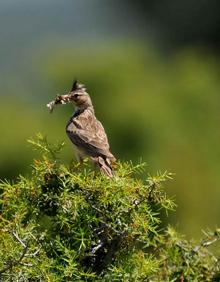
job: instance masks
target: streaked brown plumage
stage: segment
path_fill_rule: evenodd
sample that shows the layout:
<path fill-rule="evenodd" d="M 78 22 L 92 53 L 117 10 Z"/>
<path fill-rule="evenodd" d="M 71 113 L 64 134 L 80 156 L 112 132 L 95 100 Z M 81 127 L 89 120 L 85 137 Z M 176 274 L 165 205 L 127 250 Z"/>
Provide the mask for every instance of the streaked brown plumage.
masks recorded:
<path fill-rule="evenodd" d="M 116 159 L 110 151 L 110 149 L 106 133 L 101 123 L 97 119 L 95 115 L 94 109 L 89 95 L 86 91 L 85 86 L 75 81 L 69 94 L 65 95 L 58 96 L 56 100 L 52 104 L 48 104 L 48 107 L 52 110 L 54 105 L 57 104 L 71 102 L 73 101 L 76 107 L 74 112 L 66 126 L 66 132 L 68 136 L 74 145 L 76 149 L 77 155 L 79 160 L 82 161 L 84 157 L 89 156 L 95 163 L 99 165 L 100 169 L 109 177 L 113 177 L 112 167 L 112 163 Z"/>

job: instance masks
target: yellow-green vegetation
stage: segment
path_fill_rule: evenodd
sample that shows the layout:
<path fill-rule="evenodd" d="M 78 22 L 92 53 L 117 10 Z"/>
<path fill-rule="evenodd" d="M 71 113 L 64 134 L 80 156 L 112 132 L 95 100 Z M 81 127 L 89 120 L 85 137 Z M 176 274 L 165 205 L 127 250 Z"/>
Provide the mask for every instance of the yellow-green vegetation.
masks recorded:
<path fill-rule="evenodd" d="M 38 132 L 42 132 L 55 141 L 66 141 L 66 146 L 61 156 L 65 163 L 69 163 L 74 156 L 70 142 L 66 139 L 65 126 L 73 110 L 70 105 L 57 108 L 53 114 L 49 115 L 45 105 L 58 93 L 63 94 L 69 91 L 74 77 L 86 84 L 93 100 L 97 116 L 103 123 L 108 134 L 112 150 L 118 159 L 137 161 L 141 158 L 151 165 L 147 168 L 152 172 L 167 169 L 175 172 L 175 182 L 171 183 L 179 207 L 174 216 L 182 231 L 192 237 L 199 235 L 204 225 L 210 228 L 216 227 L 219 221 L 220 146 L 219 147 L 220 133 L 218 127 L 220 123 L 219 107 L 220 101 L 219 60 L 207 50 L 189 49 L 175 52 L 171 54 L 160 54 L 158 50 L 151 48 L 143 43 L 138 45 L 138 41 L 125 41 L 120 43 L 109 42 L 109 44 L 100 42 L 100 47 L 96 49 L 89 48 L 89 54 L 86 46 L 78 48 L 76 42 L 66 40 L 63 44 L 57 41 L 52 45 L 57 47 L 54 51 L 42 46 L 41 51 L 36 49 L 31 53 L 26 55 L 32 63 L 30 72 L 34 78 L 34 84 L 28 77 L 20 78 L 22 72 L 10 77 L 6 84 L 10 85 L 10 89 L 1 89 L 2 97 L 0 105 L 1 130 L 0 147 L 0 178 L 13 178 L 20 173 L 25 174 L 34 155 L 32 151 L 27 147 L 26 139 Z"/>
<path fill-rule="evenodd" d="M 1 207 L 0 222 L 0 273 L 1 281 L 130 281 L 216 281 L 220 280 L 220 267 L 218 259 L 206 249 L 219 238 L 219 230 L 207 234 L 206 238 L 197 244 L 188 241 L 183 238 L 170 226 L 165 226 L 161 220 L 163 214 L 175 209 L 175 204 L 166 194 L 163 184 L 171 179 L 172 175 L 168 172 L 158 173 L 154 176 L 147 175 L 145 164 L 118 163 L 113 180 L 107 178 L 96 171 L 91 170 L 87 160 L 83 166 L 74 163 L 69 167 L 60 162 L 58 156 L 64 144 L 52 145 L 40 134 L 37 139 L 29 142 L 41 151 L 42 156 L 32 164 L 32 174 L 28 177 L 19 177 L 16 182 L 2 181 L 0 187 L 0 203 Z"/>

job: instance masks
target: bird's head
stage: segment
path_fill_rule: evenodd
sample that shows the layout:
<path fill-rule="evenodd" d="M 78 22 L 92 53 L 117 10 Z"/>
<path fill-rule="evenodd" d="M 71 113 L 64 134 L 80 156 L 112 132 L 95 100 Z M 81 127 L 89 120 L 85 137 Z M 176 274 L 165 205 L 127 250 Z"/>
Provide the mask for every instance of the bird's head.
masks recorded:
<path fill-rule="evenodd" d="M 88 107 L 92 107 L 92 103 L 89 95 L 86 91 L 86 89 L 84 85 L 79 83 L 76 79 L 73 83 L 72 89 L 71 90 L 69 94 L 69 100 L 73 102 L 77 108 L 82 109 L 84 109 Z"/>
<path fill-rule="evenodd" d="M 68 94 L 64 95 L 59 95 L 52 101 L 47 104 L 47 106 L 50 110 L 50 112 L 52 112 L 55 106 L 61 104 L 67 104 L 73 102 L 77 109 L 82 110 L 84 110 L 88 108 L 92 109 L 92 111 L 94 111 L 90 96 L 89 95 L 86 91 L 86 89 L 84 85 L 79 83 L 78 81 L 74 81 L 71 91 Z"/>

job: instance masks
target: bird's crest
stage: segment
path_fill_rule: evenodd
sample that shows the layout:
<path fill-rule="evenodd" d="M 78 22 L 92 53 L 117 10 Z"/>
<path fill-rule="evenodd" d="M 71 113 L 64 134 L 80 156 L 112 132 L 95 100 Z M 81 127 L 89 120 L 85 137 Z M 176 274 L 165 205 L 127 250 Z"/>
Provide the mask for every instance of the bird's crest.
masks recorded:
<path fill-rule="evenodd" d="M 73 83 L 72 87 L 71 92 L 73 91 L 80 90 L 86 90 L 85 85 L 81 84 L 80 84 L 76 79 Z"/>

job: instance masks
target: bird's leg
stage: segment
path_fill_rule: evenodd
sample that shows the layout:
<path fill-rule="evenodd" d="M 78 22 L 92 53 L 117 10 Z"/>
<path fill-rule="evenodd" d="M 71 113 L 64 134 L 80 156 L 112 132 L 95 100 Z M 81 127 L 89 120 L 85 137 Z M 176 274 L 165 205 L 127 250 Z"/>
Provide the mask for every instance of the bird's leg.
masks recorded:
<path fill-rule="evenodd" d="M 91 162 L 94 170 L 97 171 L 100 167 L 98 161 L 98 157 L 91 157 Z"/>
<path fill-rule="evenodd" d="M 76 155 L 77 161 L 80 162 L 80 165 L 84 164 L 83 163 L 84 158 L 82 154 L 79 152 L 77 152 Z"/>

